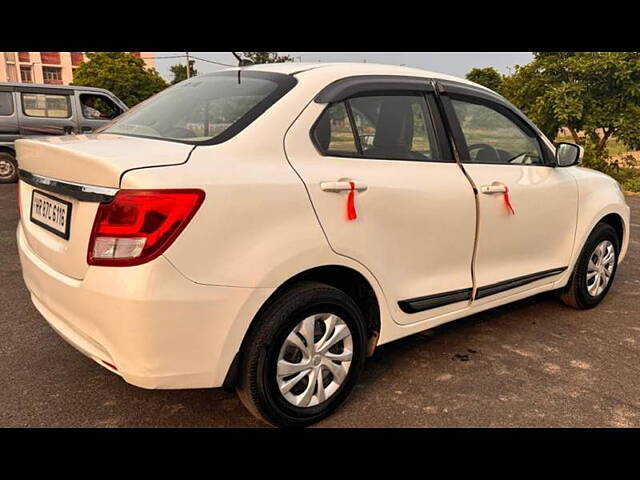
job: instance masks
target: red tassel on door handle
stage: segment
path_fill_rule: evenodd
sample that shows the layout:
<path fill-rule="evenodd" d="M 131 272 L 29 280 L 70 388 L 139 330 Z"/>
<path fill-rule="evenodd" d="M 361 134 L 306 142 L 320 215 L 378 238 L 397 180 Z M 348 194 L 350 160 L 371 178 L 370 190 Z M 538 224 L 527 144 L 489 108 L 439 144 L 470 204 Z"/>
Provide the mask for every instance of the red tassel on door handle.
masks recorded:
<path fill-rule="evenodd" d="M 357 219 L 357 214 L 355 206 L 355 183 L 350 181 L 350 190 L 348 194 L 347 203 L 347 217 L 349 221 Z"/>
<path fill-rule="evenodd" d="M 509 191 L 508 187 L 505 186 L 505 191 L 503 195 L 504 200 L 505 204 L 510 212 L 511 212 L 511 214 L 515 215 L 515 212 L 511 204 L 509 195 Z"/>

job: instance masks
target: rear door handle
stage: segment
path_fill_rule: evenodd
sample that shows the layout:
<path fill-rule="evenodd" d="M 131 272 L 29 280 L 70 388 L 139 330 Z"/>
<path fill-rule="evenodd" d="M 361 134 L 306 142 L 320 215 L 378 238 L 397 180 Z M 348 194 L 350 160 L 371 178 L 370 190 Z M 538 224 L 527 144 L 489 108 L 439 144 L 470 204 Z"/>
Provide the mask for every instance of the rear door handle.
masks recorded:
<path fill-rule="evenodd" d="M 484 194 L 505 193 L 507 192 L 507 188 L 506 185 L 493 184 L 491 185 L 485 185 L 481 186 L 481 192 Z"/>
<path fill-rule="evenodd" d="M 320 185 L 321 190 L 327 192 L 334 192 L 334 193 L 351 190 L 351 186 L 349 181 L 339 181 L 335 182 L 321 182 Z M 368 187 L 364 184 L 359 182 L 354 182 L 354 190 L 359 192 L 366 191 Z"/>
<path fill-rule="evenodd" d="M 91 132 L 92 130 L 92 128 L 87 126 L 83 126 L 81 129 L 82 132 Z"/>

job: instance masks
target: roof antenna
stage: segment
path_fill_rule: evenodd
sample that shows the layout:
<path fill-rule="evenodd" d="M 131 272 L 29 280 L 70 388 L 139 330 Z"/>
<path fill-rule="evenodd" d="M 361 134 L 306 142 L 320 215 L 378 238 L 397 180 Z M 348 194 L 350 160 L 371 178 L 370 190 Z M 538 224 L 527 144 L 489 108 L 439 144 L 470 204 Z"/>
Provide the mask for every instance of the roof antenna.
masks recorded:
<path fill-rule="evenodd" d="M 238 66 L 241 67 L 254 65 L 254 62 L 248 59 L 240 57 L 236 52 L 231 52 L 238 61 Z"/>

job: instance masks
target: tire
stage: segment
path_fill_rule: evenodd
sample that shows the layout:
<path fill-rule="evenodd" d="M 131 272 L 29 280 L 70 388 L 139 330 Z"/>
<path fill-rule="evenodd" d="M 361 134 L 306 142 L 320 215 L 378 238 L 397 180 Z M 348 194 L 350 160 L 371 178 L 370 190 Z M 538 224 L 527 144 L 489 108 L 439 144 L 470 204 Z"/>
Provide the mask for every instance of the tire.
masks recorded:
<path fill-rule="evenodd" d="M 585 244 L 573 272 L 568 284 L 560 295 L 563 302 L 567 305 L 577 309 L 589 309 L 598 305 L 607 294 L 613 283 L 617 269 L 618 258 L 620 249 L 620 240 L 616 231 L 613 227 L 605 223 L 599 223 L 594 229 Z M 587 280 L 587 276 L 589 269 L 589 265 L 591 258 L 598 259 L 596 248 L 604 242 L 610 242 L 613 248 L 614 256 L 612 263 L 612 268 L 607 283 L 601 291 L 593 290 L 593 284 L 595 280 Z M 591 281 L 591 294 L 589 289 L 590 285 Z"/>
<path fill-rule="evenodd" d="M 355 386 L 364 366 L 366 345 L 366 332 L 363 314 L 353 300 L 343 291 L 325 284 L 305 281 L 294 286 L 282 293 L 256 320 L 245 341 L 241 359 L 238 383 L 236 389 L 241 400 L 248 410 L 264 422 L 279 427 L 303 427 L 315 423 L 329 415 L 345 401 Z M 282 377 L 280 367 L 284 361 L 293 362 L 291 352 L 300 357 L 297 361 L 306 363 L 312 373 L 307 375 L 300 371 L 291 377 Z M 349 345 L 352 352 L 350 362 L 340 362 L 340 377 L 346 367 L 346 375 L 341 381 L 325 363 L 329 361 L 324 355 L 334 358 L 338 355 L 348 357 Z M 316 336 L 311 350 L 305 353 L 289 341 L 284 348 L 285 341 L 296 335 L 300 346 L 306 347 L 304 324 L 314 326 L 310 329 Z M 315 382 L 314 393 L 308 405 L 292 403 L 291 396 L 300 399 Z M 345 324 L 351 336 L 340 340 L 322 355 L 322 346 L 345 332 Z M 299 374 L 304 376 L 285 394 L 281 393 L 282 384 L 297 379 Z M 317 373 L 323 381 L 311 381 Z M 302 333 L 293 333 L 300 326 Z M 311 323 L 303 323 L 311 317 Z M 326 399 L 320 402 L 323 394 Z M 322 382 L 322 389 L 317 383 Z"/>
<path fill-rule="evenodd" d="M 15 183 L 18 178 L 18 169 L 17 162 L 14 156 L 9 153 L 4 152 L 0 152 L 0 184 L 7 183 Z"/>

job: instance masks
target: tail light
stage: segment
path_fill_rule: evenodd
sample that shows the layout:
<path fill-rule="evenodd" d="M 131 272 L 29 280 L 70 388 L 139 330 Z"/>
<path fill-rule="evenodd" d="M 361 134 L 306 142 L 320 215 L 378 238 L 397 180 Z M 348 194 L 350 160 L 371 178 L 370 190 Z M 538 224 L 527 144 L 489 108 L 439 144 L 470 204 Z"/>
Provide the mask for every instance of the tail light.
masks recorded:
<path fill-rule="evenodd" d="M 190 189 L 180 190 L 120 190 L 111 203 L 99 205 L 89 243 L 87 262 L 91 265 L 112 266 L 131 266 L 145 263 L 162 254 L 173 242 L 190 221 L 204 200 L 205 195 L 202 190 Z"/>

